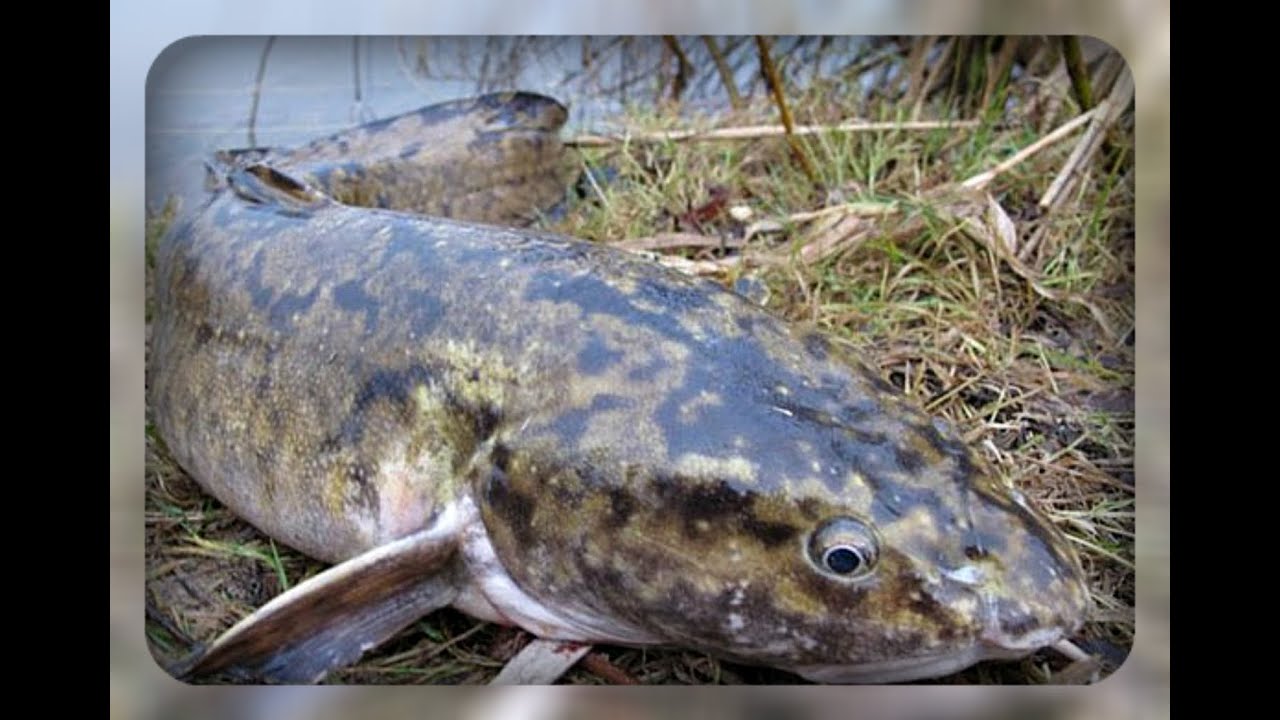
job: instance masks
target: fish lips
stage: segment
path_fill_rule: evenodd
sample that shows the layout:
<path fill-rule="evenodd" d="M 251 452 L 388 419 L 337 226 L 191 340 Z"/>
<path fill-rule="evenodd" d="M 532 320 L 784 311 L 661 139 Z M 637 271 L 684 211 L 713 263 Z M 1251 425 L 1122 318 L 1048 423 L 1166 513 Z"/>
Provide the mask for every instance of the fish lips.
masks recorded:
<path fill-rule="evenodd" d="M 969 641 L 936 652 L 855 664 L 812 664 L 792 666 L 788 669 L 809 680 L 817 682 L 875 684 L 907 682 L 941 677 L 962 671 L 977 663 L 992 660 L 1016 660 L 1057 643 L 1077 631 L 1083 624 L 1088 608 L 1088 594 L 1070 570 L 1058 581 L 1055 593 L 1022 599 L 1008 596 L 1006 584 L 1010 579 L 998 563 L 983 559 L 944 571 L 935 590 L 944 596 L 945 604 L 953 604 L 965 595 L 977 601 L 973 610 L 976 622 Z"/>
<path fill-rule="evenodd" d="M 948 577 L 951 587 L 970 585 L 978 598 L 982 622 L 972 643 L 940 652 L 857 664 L 816 664 L 793 666 L 787 669 L 811 681 L 825 683 L 877 684 L 907 682 L 941 677 L 962 671 L 977 663 L 992 660 L 1015 660 L 1057 643 L 1077 630 L 1084 623 L 1082 615 L 1065 624 L 1041 625 L 1029 609 L 982 587 L 983 574 L 968 566 L 954 573 L 958 578 Z"/>
<path fill-rule="evenodd" d="M 943 677 L 966 669 L 977 663 L 990 660 L 1009 660 L 1024 657 L 1043 645 L 1056 643 L 1064 633 L 1059 629 L 1047 629 L 1040 632 L 1036 643 L 1028 647 L 1008 647 L 1005 638 L 997 634 L 984 634 L 979 641 L 961 650 L 929 655 L 894 659 L 857 665 L 807 665 L 790 667 L 791 671 L 813 682 L 842 684 L 888 684 Z"/>

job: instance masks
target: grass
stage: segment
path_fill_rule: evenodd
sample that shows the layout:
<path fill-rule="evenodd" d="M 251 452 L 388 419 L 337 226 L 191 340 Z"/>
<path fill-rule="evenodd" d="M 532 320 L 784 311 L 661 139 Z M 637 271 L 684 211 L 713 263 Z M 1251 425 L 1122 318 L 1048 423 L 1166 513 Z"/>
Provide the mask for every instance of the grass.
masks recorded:
<path fill-rule="evenodd" d="M 724 212 L 680 231 L 733 240 L 757 220 L 778 219 L 777 230 L 757 233 L 737 252 L 717 247 L 662 251 L 691 260 L 740 259 L 714 276 L 729 286 L 746 276 L 767 287 L 768 308 L 791 321 L 818 326 L 856 349 L 884 378 L 954 425 L 1016 486 L 1041 505 L 1078 548 L 1089 579 L 1096 610 L 1075 641 L 1102 658 L 1102 675 L 1114 670 L 1132 645 L 1134 621 L 1134 276 L 1132 135 L 1115 129 L 1106 137 L 1114 152 L 1083 167 L 1083 179 L 1064 204 L 1044 214 L 1035 202 L 1071 154 L 1072 141 L 1054 145 L 997 177 L 987 189 L 1018 228 L 1017 269 L 997 245 L 983 196 L 955 191 L 957 183 L 996 164 L 1040 137 L 1036 120 L 1005 111 L 974 130 L 824 134 L 802 139 L 822 186 L 813 187 L 782 138 L 728 142 L 633 143 L 575 151 L 593 178 L 550 229 L 605 243 L 675 231 L 678 217 L 708 201 L 715 186 L 728 189 L 729 205 L 751 209 L 746 222 Z M 280 592 L 324 567 L 264 537 L 206 497 L 170 458 L 150 431 L 146 439 L 148 637 L 159 660 L 172 663 L 198 643 L 205 643 Z M 485 683 L 529 639 L 523 631 L 485 624 L 448 609 L 431 615 L 326 681 L 337 683 Z M 783 672 L 734 665 L 688 650 L 597 647 L 610 663 L 640 683 L 794 683 L 800 680 Z M 985 664 L 941 681 L 957 683 L 1036 683 L 1069 681 L 1066 659 L 1046 650 L 1020 662 Z M 875 218 L 786 219 L 794 213 L 854 202 L 893 203 L 893 211 Z M 799 122 L 838 120 L 844 113 L 817 90 L 790 99 Z M 638 132 L 689 126 L 672 111 L 632 110 L 624 123 Z M 722 124 L 772 122 L 773 108 L 757 105 L 717 121 Z M 148 257 L 172 214 L 171 209 L 148 222 Z M 578 664 L 562 682 L 596 684 L 605 680 Z M 892 102 L 860 110 L 861 117 L 904 117 Z M 927 103 L 922 117 L 946 118 L 947 109 Z M 1069 100 L 1062 104 L 1062 122 L 1078 111 Z M 964 218 L 978 218 L 979 232 L 966 229 Z M 824 242 L 828 251 L 805 254 Z"/>

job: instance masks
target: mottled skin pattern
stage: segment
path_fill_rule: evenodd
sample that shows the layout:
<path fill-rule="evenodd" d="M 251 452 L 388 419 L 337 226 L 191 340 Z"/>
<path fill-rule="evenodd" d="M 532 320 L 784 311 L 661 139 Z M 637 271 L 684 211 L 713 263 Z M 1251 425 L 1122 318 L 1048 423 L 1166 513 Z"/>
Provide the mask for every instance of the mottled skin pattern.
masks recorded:
<path fill-rule="evenodd" d="M 204 208 L 176 228 L 159 251 L 152 357 L 152 400 L 156 423 L 174 456 L 207 490 L 265 533 L 317 558 L 337 563 L 426 527 L 454 503 L 474 503 L 500 564 L 524 593 L 562 618 L 564 639 L 684 645 L 731 659 L 792 669 L 818 680 L 893 680 L 944 674 L 983 659 L 1023 655 L 1077 629 L 1089 603 L 1077 561 L 1064 538 L 958 440 L 825 336 L 792 328 L 734 293 L 612 249 L 553 235 L 342 205 L 307 184 L 301 163 L 276 170 L 240 157 Z M 840 576 L 813 551 L 829 521 L 852 517 L 877 544 L 871 572 Z"/>
<path fill-rule="evenodd" d="M 564 152 L 559 133 L 567 118 L 567 108 L 550 98 L 532 93 L 498 93 L 439 104 L 348 130 L 295 149 L 220 152 L 219 161 L 245 164 L 264 161 L 305 181 L 344 204 L 504 225 L 523 226 L 535 221 L 537 209 L 549 207 L 563 197 L 570 178 L 571 160 Z"/>

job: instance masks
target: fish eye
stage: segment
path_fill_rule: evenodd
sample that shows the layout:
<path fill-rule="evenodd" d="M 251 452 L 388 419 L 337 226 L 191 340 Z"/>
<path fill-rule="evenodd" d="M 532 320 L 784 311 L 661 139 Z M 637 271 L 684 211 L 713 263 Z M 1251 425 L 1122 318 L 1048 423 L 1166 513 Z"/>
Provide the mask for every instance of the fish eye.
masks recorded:
<path fill-rule="evenodd" d="M 878 543 L 874 532 L 868 524 L 851 517 L 837 517 L 823 523 L 811 536 L 808 547 L 809 559 L 825 573 L 844 579 L 855 579 L 867 576 L 874 570 L 878 556 Z"/>

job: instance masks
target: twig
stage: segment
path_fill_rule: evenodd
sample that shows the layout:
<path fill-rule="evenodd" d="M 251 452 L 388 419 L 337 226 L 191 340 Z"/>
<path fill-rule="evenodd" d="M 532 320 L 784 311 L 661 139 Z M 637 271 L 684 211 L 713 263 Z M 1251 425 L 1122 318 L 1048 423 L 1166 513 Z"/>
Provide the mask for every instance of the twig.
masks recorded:
<path fill-rule="evenodd" d="M 1051 647 L 1056 650 L 1068 658 L 1074 661 L 1086 661 L 1093 657 L 1068 640 L 1063 639 Z"/>
<path fill-rule="evenodd" d="M 865 220 L 853 215 L 842 215 L 834 218 L 810 234 L 812 238 L 799 248 L 797 255 L 801 261 L 811 265 L 824 261 L 857 246 L 867 237 L 870 226 Z"/>
<path fill-rule="evenodd" d="M 628 92 L 630 88 L 648 79 L 655 73 L 662 71 L 662 60 L 660 59 L 650 66 L 632 74 L 631 67 L 633 61 L 631 53 L 625 50 L 621 50 L 620 61 L 623 65 L 624 70 L 618 74 L 618 82 L 613 85 L 599 88 L 598 93 L 602 95 L 620 94 L 620 102 L 624 107 L 629 103 Z M 634 38 L 629 36 L 624 39 L 624 45 Z"/>
<path fill-rule="evenodd" d="M 1088 70 L 1081 49 L 1079 37 L 1075 36 L 1063 36 L 1061 40 L 1067 70 L 1070 76 L 1074 92 L 1082 110 L 1088 110 L 1094 107 L 1094 100 Z"/>
<path fill-rule="evenodd" d="M 362 95 L 361 78 L 359 57 L 360 43 L 360 36 L 353 36 L 352 53 L 353 78 L 354 94 L 354 100 L 358 107 L 362 102 Z"/>
<path fill-rule="evenodd" d="M 711 260 L 692 260 L 675 255 L 660 254 L 636 249 L 636 253 L 646 255 L 664 265 L 689 275 L 714 275 L 739 266 L 743 264 L 744 258 L 738 255 Z"/>
<path fill-rule="evenodd" d="M 1102 663 L 1101 658 L 1090 655 L 1079 648 L 1069 641 L 1063 640 L 1051 647 L 1072 660 L 1070 664 L 1054 675 L 1053 680 L 1055 684 L 1091 684 L 1097 682 Z"/>
<path fill-rule="evenodd" d="M 397 62 L 403 76 L 418 90 L 424 94 L 429 94 L 432 90 L 419 78 L 419 72 L 424 77 L 430 77 L 426 47 L 427 38 L 421 38 L 419 42 L 420 51 L 417 57 L 416 68 L 410 66 L 408 50 L 405 46 L 403 38 L 396 38 Z"/>
<path fill-rule="evenodd" d="M 593 190 L 600 200 L 602 205 L 607 212 L 610 208 L 610 204 L 608 198 L 597 181 L 590 167 L 584 164 L 584 173 Z"/>
<path fill-rule="evenodd" d="M 894 203 L 855 202 L 836 205 L 813 211 L 808 211 L 791 214 L 780 219 L 768 218 L 757 221 L 746 227 L 743 234 L 742 242 L 745 243 L 758 234 L 784 231 L 789 225 L 805 222 L 836 213 L 859 217 L 877 217 L 898 213 L 899 207 Z"/>
<path fill-rule="evenodd" d="M 663 41 L 677 59 L 677 70 L 673 82 L 670 97 L 671 101 L 678 101 L 688 83 L 689 76 L 692 72 L 692 63 L 673 35 L 663 35 Z"/>
<path fill-rule="evenodd" d="M 816 83 L 820 78 L 824 56 L 826 51 L 832 42 L 832 37 L 824 35 L 819 40 L 819 44 L 812 60 L 813 71 L 810 80 L 811 84 Z"/>
<path fill-rule="evenodd" d="M 492 56 L 496 53 L 496 37 L 490 36 L 486 41 L 486 47 L 481 59 L 481 62 L 476 83 L 476 92 L 481 93 L 485 92 L 485 85 L 488 79 L 489 73 L 489 67 Z"/>
<path fill-rule="evenodd" d="M 799 212 L 786 216 L 786 220 L 793 223 L 806 221 L 832 214 L 841 213 L 855 216 L 870 217 L 889 215 L 898 211 L 897 203 L 887 202 L 852 202 L 831 206 L 814 211 Z"/>
<path fill-rule="evenodd" d="M 1123 57 L 1118 53 L 1113 51 L 1107 53 L 1105 57 L 1101 62 L 1096 72 L 1091 75 L 1093 86 L 1096 92 L 1109 94 L 1121 72 L 1126 66 Z"/>
<path fill-rule="evenodd" d="M 600 147 L 626 143 L 660 143 L 690 141 L 728 141 L 774 137 L 788 134 L 785 126 L 773 125 L 753 125 L 700 131 L 696 130 L 681 130 L 631 134 L 610 135 L 585 134 L 566 140 L 565 145 L 571 147 Z M 795 136 L 843 132 L 927 131 L 977 128 L 980 124 L 980 120 L 956 120 L 952 121 L 904 121 L 900 122 L 884 121 L 853 121 L 832 125 L 793 125 L 791 134 Z"/>
<path fill-rule="evenodd" d="M 360 59 L 361 38 L 358 36 L 353 38 L 352 54 L 354 99 L 351 114 L 351 120 L 352 124 L 367 122 L 372 119 L 363 102 L 363 89 Z"/>
<path fill-rule="evenodd" d="M 274 35 L 268 37 L 262 52 L 256 76 L 248 125 L 248 142 L 250 147 L 257 147 L 255 130 L 256 126 L 256 117 L 258 110 L 263 79 L 265 74 L 267 59 L 276 39 Z"/>
<path fill-rule="evenodd" d="M 602 47 L 590 50 L 590 65 L 583 65 L 583 71 L 569 71 L 556 87 L 563 87 L 581 76 L 581 88 L 598 88 L 598 84 L 600 73 L 608 64 L 609 59 L 615 54 L 621 54 L 623 36 L 612 39 Z M 587 51 L 587 45 L 584 41 L 584 55 Z"/>
<path fill-rule="evenodd" d="M 621 685 L 635 685 L 640 684 L 624 671 L 616 666 L 603 653 L 589 653 L 578 664 L 584 669 L 614 684 Z"/>
<path fill-rule="evenodd" d="M 1092 110 L 1079 115 L 989 170 L 978 174 L 962 182 L 960 186 L 967 189 L 981 189 L 997 176 L 1022 162 L 1041 150 L 1063 139 L 1078 127 L 1094 117 L 1096 113 Z"/>
<path fill-rule="evenodd" d="M 541 56 L 537 50 L 536 38 L 521 38 L 517 37 L 511 41 L 505 64 L 501 68 L 504 74 L 498 81 L 513 86 L 517 84 L 517 79 L 520 73 L 522 64 L 527 57 L 531 66 L 541 65 Z M 529 53 L 524 52 L 525 47 L 529 48 Z"/>
<path fill-rule="evenodd" d="M 1041 130 L 1048 127 L 1058 117 L 1063 101 L 1063 95 L 1059 91 L 1062 84 L 1067 78 L 1067 73 L 1064 60 L 1060 57 L 1060 53 L 1053 53 L 1054 65 L 1044 78 L 1037 80 L 1037 88 L 1030 104 L 1033 113 L 1038 113 L 1040 117 L 1039 126 Z M 1046 42 L 1042 51 L 1046 55 L 1050 54 L 1051 43 Z"/>
<path fill-rule="evenodd" d="M 702 35 L 702 39 L 707 48 L 726 91 L 731 106 L 736 110 L 741 110 L 744 106 L 743 100 L 739 94 L 732 73 L 723 55 L 714 39 L 708 35 Z"/>
<path fill-rule="evenodd" d="M 490 681 L 491 685 L 549 685 L 557 680 L 591 650 L 592 645 L 587 643 L 562 642 L 535 638 L 505 664 L 500 672 Z"/>
<path fill-rule="evenodd" d="M 145 604 L 145 614 L 147 618 L 158 624 L 176 641 L 190 648 L 196 648 L 199 644 L 189 634 L 179 627 L 166 615 L 153 605 L 149 597 Z"/>
<path fill-rule="evenodd" d="M 876 49 L 854 59 L 840 69 L 838 74 L 847 76 L 857 80 L 862 74 L 874 69 L 878 65 L 883 64 L 887 60 L 896 59 L 899 54 L 899 48 L 892 43 L 887 46 Z"/>
<path fill-rule="evenodd" d="M 915 105 L 915 101 L 921 90 L 925 71 L 928 52 L 936 40 L 932 35 L 924 38 L 919 38 L 913 43 L 912 48 L 907 60 L 907 64 L 910 69 L 909 74 L 908 84 L 903 98 L 906 104 Z"/>
<path fill-rule="evenodd" d="M 743 247 L 746 243 L 746 239 L 720 238 L 690 233 L 660 233 L 652 236 L 627 239 L 611 244 L 615 247 L 630 250 L 653 250 L 696 247 L 735 248 Z"/>
<path fill-rule="evenodd" d="M 1101 123 L 1094 121 L 1077 143 L 1066 161 L 1043 194 L 1038 203 L 1039 207 L 1044 210 L 1055 209 L 1060 206 L 1069 182 L 1080 169 L 1086 158 L 1093 154 L 1100 131 Z M 1105 100 L 1092 110 L 1093 119 L 1109 111 L 1109 101 Z"/>
<path fill-rule="evenodd" d="M 812 308 L 812 315 L 815 322 L 818 317 L 818 309 L 816 300 L 798 266 L 791 266 L 792 273 L 803 297 L 804 305 Z"/>
<path fill-rule="evenodd" d="M 921 89 L 914 102 L 911 117 L 912 121 L 918 119 L 927 98 L 932 91 L 948 59 L 956 49 L 956 37 L 950 37 L 947 41 L 932 72 L 928 74 Z"/>
<path fill-rule="evenodd" d="M 985 39 L 976 35 L 972 37 L 950 37 L 938 60 L 938 64 L 941 70 L 950 72 L 951 82 L 947 89 L 946 104 L 955 103 L 959 108 L 965 105 L 971 91 L 971 67 L 974 56 L 983 53 L 979 45 Z M 933 93 L 934 77 L 941 77 L 946 72 L 937 72 L 931 75 L 926 92 Z"/>
<path fill-rule="evenodd" d="M 1132 572 L 1135 568 L 1134 563 L 1116 553 L 1074 535 L 1066 534 L 1067 539 L 1080 545 L 1121 565 Z"/>
<path fill-rule="evenodd" d="M 1094 108 L 1092 122 L 1062 169 L 1041 198 L 1040 205 L 1043 209 L 1055 206 L 1064 192 L 1070 179 L 1076 175 L 1079 167 L 1098 150 L 1102 135 L 1115 121 L 1133 98 L 1133 88 L 1132 75 L 1125 71 L 1117 80 L 1110 94 Z"/>
<path fill-rule="evenodd" d="M 1070 183 L 1077 177 L 1081 166 L 1098 151 L 1105 132 L 1115 121 L 1132 100 L 1134 91 L 1132 76 L 1126 69 L 1117 79 L 1109 94 L 1090 111 L 1092 122 L 1071 153 L 1064 165 L 1040 199 L 1039 207 L 1047 214 L 1058 209 L 1065 200 Z M 1041 224 L 1030 236 L 1018 253 L 1018 258 L 1025 261 L 1029 258 L 1047 231 L 1049 225 Z"/>
<path fill-rule="evenodd" d="M 390 666 L 395 666 L 409 659 L 420 665 L 426 661 L 437 656 L 480 631 L 488 628 L 484 623 L 478 623 L 465 631 L 439 644 L 434 643 L 428 647 L 424 647 L 420 644 L 402 652 L 382 657 L 378 661 L 381 665 Z"/>
<path fill-rule="evenodd" d="M 661 46 L 661 50 L 656 69 L 656 81 L 654 85 L 654 95 L 652 103 L 655 105 L 660 105 L 668 83 L 668 62 L 671 55 L 671 47 L 664 42 Z"/>
<path fill-rule="evenodd" d="M 783 84 L 770 55 L 768 40 L 758 34 L 755 38 L 761 69 L 772 91 L 789 144 L 794 155 L 813 186 L 818 187 L 820 183 L 815 169 L 793 132 L 792 116 L 786 102 Z"/>
<path fill-rule="evenodd" d="M 983 93 L 982 104 L 984 110 L 989 108 L 1002 81 L 1009 75 L 1019 47 L 1022 42 L 1021 38 L 1011 36 L 1006 38 L 989 76 Z"/>

